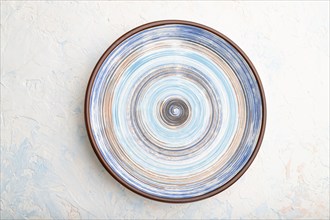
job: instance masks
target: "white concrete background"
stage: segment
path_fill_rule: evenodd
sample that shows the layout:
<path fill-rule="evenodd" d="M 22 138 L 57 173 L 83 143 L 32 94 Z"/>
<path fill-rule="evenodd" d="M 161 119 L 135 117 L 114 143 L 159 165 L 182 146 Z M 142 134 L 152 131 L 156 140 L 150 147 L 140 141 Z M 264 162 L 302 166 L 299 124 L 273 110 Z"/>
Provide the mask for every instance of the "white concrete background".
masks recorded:
<path fill-rule="evenodd" d="M 291 219 L 301 218 L 329 219 L 329 2 L 126 2 L 3 2 L 1 4 L 1 219 L 8 219 L 80 219 L 138 218 L 149 219 L 159 218 L 164 219 L 234 218 Z M 268 118 L 265 138 L 256 160 L 242 178 L 226 191 L 206 200 L 188 204 L 165 204 L 143 198 L 122 187 L 105 171 L 93 152 L 86 134 L 83 116 L 84 93 L 91 71 L 101 55 L 110 44 L 124 33 L 141 24 L 162 19 L 181 19 L 194 21 L 213 27 L 228 36 L 244 50 L 256 66 L 264 85 L 268 108 Z"/>

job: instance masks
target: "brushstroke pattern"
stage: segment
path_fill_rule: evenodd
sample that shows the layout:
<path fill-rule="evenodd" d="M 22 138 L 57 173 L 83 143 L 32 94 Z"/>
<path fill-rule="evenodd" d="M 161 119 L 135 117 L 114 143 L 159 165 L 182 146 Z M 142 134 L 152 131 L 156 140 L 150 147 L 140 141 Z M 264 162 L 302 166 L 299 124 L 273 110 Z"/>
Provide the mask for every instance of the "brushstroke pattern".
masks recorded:
<path fill-rule="evenodd" d="M 208 193 L 224 185 L 236 175 L 247 162 L 255 148 L 261 130 L 262 116 L 261 96 L 258 84 L 250 67 L 241 55 L 229 42 L 206 30 L 194 26 L 169 24 L 147 29 L 133 35 L 117 46 L 108 56 L 97 73 L 90 98 L 90 118 L 93 136 L 104 159 L 118 176 L 134 188 L 159 198 L 191 198 Z"/>

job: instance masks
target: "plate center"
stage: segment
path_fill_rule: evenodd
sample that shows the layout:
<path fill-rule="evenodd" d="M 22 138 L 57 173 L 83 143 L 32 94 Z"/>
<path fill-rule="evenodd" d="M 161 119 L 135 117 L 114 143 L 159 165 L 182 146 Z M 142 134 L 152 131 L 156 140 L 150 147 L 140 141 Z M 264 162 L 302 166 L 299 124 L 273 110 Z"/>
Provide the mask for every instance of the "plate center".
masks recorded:
<path fill-rule="evenodd" d="M 178 127 L 182 125 L 186 122 L 188 118 L 191 113 L 190 105 L 184 100 L 176 97 L 174 99 L 173 97 L 167 99 L 163 101 L 160 108 L 160 112 L 161 118 L 166 125 L 173 127 Z"/>

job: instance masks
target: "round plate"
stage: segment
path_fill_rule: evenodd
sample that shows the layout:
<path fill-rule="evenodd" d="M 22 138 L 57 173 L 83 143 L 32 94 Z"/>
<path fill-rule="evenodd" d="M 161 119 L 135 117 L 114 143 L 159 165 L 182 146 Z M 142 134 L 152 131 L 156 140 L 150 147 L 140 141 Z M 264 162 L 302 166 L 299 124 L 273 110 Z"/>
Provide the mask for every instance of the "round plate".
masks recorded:
<path fill-rule="evenodd" d="M 145 197 L 165 202 L 191 202 L 209 197 L 222 191 L 234 183 L 247 169 L 257 154 L 264 132 L 266 115 L 265 98 L 260 80 L 254 67 L 242 50 L 224 35 L 206 26 L 186 21 L 168 20 L 145 24 L 130 31 L 113 43 L 102 56 L 93 71 L 87 89 L 85 104 L 85 117 L 88 134 L 94 150 L 102 164 L 115 179 L 131 190 Z"/>

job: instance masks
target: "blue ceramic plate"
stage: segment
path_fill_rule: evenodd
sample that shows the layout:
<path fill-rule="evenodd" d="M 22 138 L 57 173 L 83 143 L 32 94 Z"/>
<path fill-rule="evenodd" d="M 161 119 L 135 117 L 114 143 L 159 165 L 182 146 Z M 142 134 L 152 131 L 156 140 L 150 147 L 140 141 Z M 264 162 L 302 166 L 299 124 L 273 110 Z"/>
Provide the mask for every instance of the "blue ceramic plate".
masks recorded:
<path fill-rule="evenodd" d="M 103 55 L 94 69 L 87 90 L 85 108 L 87 128 L 92 145 L 101 162 L 114 178 L 133 191 L 149 198 L 167 202 L 187 202 L 199 200 L 213 195 L 225 189 L 236 181 L 247 169 L 256 155 L 260 146 L 265 126 L 265 100 L 261 84 L 255 69 L 245 54 L 229 39 L 215 30 L 199 24 L 183 21 L 158 21 L 141 26 L 127 33 L 117 40 Z"/>

